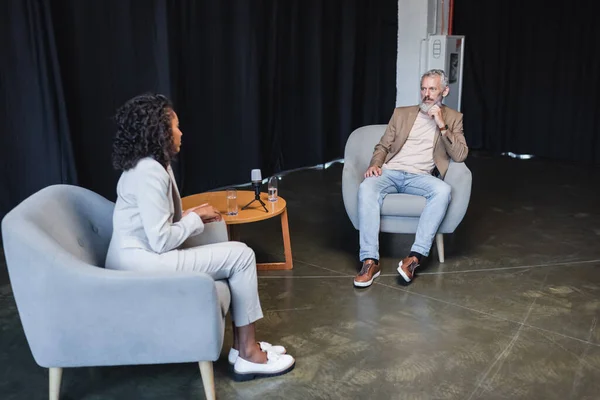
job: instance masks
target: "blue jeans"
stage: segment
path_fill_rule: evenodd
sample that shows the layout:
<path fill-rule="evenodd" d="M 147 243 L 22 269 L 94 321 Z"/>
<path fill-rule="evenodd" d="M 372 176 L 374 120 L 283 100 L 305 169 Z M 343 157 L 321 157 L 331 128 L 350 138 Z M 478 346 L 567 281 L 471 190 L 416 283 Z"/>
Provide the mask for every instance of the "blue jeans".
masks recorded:
<path fill-rule="evenodd" d="M 380 212 L 385 196 L 391 193 L 403 193 L 422 196 L 426 198 L 426 205 L 420 217 L 416 233 L 416 238 L 411 250 L 425 256 L 429 255 L 433 240 L 444 217 L 451 199 L 451 187 L 441 179 L 428 174 L 415 174 L 397 170 L 383 169 L 380 177 L 368 177 L 361 183 L 358 193 L 358 209 L 360 240 L 360 261 L 370 258 L 379 260 L 379 246 Z"/>

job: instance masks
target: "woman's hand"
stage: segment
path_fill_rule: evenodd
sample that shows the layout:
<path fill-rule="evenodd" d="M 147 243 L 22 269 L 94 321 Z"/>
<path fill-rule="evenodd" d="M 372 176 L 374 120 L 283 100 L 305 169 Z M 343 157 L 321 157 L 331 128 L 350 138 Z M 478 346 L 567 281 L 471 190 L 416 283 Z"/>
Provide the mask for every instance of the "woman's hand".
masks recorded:
<path fill-rule="evenodd" d="M 200 216 L 200 217 L 204 223 L 208 223 L 222 220 L 222 217 L 218 210 L 209 204 L 207 203 L 194 207 L 187 210 L 182 215 L 185 216 L 191 212 L 193 212 Z"/>

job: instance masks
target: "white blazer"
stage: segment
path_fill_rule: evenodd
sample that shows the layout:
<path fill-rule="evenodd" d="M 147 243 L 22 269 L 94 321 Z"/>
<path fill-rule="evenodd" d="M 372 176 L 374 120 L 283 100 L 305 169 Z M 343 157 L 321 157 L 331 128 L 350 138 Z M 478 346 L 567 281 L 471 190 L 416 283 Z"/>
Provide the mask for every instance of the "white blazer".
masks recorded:
<path fill-rule="evenodd" d="M 181 198 L 170 166 L 166 169 L 153 158 L 144 158 L 139 161 L 135 167 L 123 172 L 117 184 L 117 198 L 113 215 L 113 232 L 106 260 L 106 267 L 114 269 L 138 269 L 143 268 L 142 264 L 177 264 L 177 257 L 158 257 L 177 249 L 190 237 L 204 232 L 204 223 L 196 213 L 190 213 L 182 218 Z"/>

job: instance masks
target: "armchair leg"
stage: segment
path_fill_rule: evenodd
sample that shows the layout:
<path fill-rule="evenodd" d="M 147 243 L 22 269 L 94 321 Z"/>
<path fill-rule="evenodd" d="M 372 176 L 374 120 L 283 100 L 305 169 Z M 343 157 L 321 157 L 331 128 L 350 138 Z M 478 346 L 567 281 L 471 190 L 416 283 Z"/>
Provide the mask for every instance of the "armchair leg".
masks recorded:
<path fill-rule="evenodd" d="M 207 400 L 215 400 L 216 398 L 214 382 L 213 363 L 210 361 L 200 361 L 199 364 L 201 375 L 206 396 Z"/>
<path fill-rule="evenodd" d="M 439 261 L 440 263 L 444 263 L 444 247 L 443 234 L 437 232 L 436 237 L 436 243 L 438 254 Z"/>
<path fill-rule="evenodd" d="M 57 400 L 59 399 L 61 383 L 63 368 L 49 368 L 49 400 Z"/>

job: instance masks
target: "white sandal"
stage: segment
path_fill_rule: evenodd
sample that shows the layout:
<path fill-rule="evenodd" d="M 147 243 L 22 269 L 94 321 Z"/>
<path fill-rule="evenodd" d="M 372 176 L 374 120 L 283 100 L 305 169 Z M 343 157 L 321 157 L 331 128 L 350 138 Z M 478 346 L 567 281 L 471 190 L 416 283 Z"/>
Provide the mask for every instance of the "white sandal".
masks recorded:
<path fill-rule="evenodd" d="M 278 345 L 272 345 L 266 342 L 259 342 L 260 347 L 262 351 L 266 352 L 270 350 L 280 355 L 282 354 L 286 354 L 286 350 L 285 347 Z M 231 347 L 228 357 L 228 361 L 230 365 L 234 365 L 239 355 L 239 351 Z"/>
<path fill-rule="evenodd" d="M 285 354 L 279 354 L 272 351 L 267 351 L 267 363 L 255 363 L 245 360 L 241 357 L 238 357 L 234 365 L 233 374 L 234 381 L 246 381 L 258 378 L 271 377 L 283 375 L 294 369 L 295 365 L 295 360 L 291 355 Z"/>

